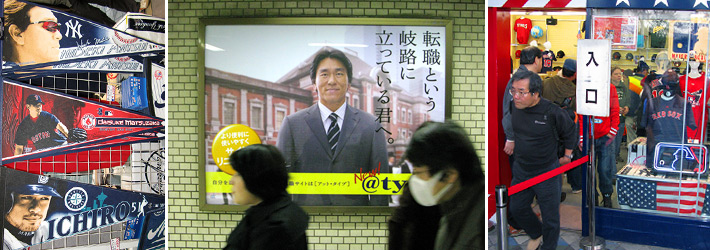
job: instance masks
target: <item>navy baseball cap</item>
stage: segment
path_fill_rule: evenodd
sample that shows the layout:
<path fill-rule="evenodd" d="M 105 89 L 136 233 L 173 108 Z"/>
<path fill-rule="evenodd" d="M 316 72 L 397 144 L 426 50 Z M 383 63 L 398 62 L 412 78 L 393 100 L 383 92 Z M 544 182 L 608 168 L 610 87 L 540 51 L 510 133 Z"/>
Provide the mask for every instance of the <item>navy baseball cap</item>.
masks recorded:
<path fill-rule="evenodd" d="M 13 192 L 17 194 L 32 195 L 45 195 L 57 197 L 62 197 L 54 188 L 46 185 L 34 184 L 26 184 L 28 185 L 16 186 L 13 191 Z"/>
<path fill-rule="evenodd" d="M 614 52 L 612 57 L 613 58 L 611 59 L 615 61 L 620 59 L 621 57 L 621 53 L 619 52 Z"/>
<path fill-rule="evenodd" d="M 564 51 L 560 50 L 555 54 L 557 54 L 557 58 L 564 58 L 565 54 Z"/>
<path fill-rule="evenodd" d="M 674 70 L 670 69 L 663 73 L 663 74 L 661 78 L 661 83 L 664 85 L 669 85 L 674 86 L 679 84 L 679 78 L 677 74 Z"/>
<path fill-rule="evenodd" d="M 628 60 L 633 60 L 634 58 L 633 54 L 631 53 L 627 53 L 625 57 L 627 61 Z"/>
<path fill-rule="evenodd" d="M 576 68 L 577 64 L 576 60 L 572 59 L 567 59 L 564 61 L 563 68 L 576 72 Z"/>
<path fill-rule="evenodd" d="M 26 99 L 26 104 L 32 105 L 36 105 L 39 103 L 44 104 L 44 103 L 39 95 L 34 94 L 30 94 Z"/>
<path fill-rule="evenodd" d="M 655 62 L 656 58 L 657 58 L 657 54 L 653 54 L 651 58 L 651 62 Z"/>

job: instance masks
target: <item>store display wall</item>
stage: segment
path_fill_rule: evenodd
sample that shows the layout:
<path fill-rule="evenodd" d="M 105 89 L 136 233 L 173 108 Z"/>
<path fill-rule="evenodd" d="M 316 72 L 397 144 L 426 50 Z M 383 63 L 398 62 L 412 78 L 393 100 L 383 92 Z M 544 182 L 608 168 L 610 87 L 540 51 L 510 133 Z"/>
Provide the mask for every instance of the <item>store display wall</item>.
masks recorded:
<path fill-rule="evenodd" d="M 570 58 L 575 59 L 577 56 L 577 37 L 586 16 L 582 15 L 551 15 L 511 15 L 511 58 L 515 58 L 513 61 L 513 69 L 519 68 L 519 59 L 515 57 L 515 52 L 529 46 L 534 39 L 538 44 L 538 48 L 545 51 L 544 43 L 548 41 L 551 43 L 551 50 L 556 53 L 561 50 L 565 53 L 565 57 L 553 62 L 553 66 L 563 66 L 564 60 Z M 519 44 L 516 38 L 514 22 L 520 17 L 524 17 L 530 19 L 533 27 L 537 26 L 541 28 L 543 32 L 542 38 L 535 38 L 530 36 L 526 44 Z M 557 19 L 557 25 L 547 25 L 545 21 L 549 18 Z"/>
<path fill-rule="evenodd" d="M 458 122 L 467 130 L 483 163 L 485 140 L 485 87 L 484 14 L 485 2 L 481 0 L 450 0 L 397 2 L 383 1 L 339 1 L 335 2 L 301 1 L 176 1 L 170 0 L 168 4 L 169 26 L 168 44 L 169 48 L 168 65 L 170 78 L 169 138 L 169 160 L 172 165 L 168 175 L 169 185 L 168 237 L 170 249 L 214 249 L 223 247 L 227 236 L 242 217 L 244 213 L 200 211 L 198 205 L 198 146 L 203 140 L 198 133 L 198 124 L 205 121 L 198 116 L 198 73 L 198 62 L 197 57 L 199 48 L 198 24 L 200 18 L 217 17 L 377 17 L 404 18 L 445 18 L 454 20 L 453 34 L 452 97 L 452 119 Z M 310 213 L 311 219 L 308 231 L 310 249 L 385 249 L 387 241 L 387 220 L 390 213 Z"/>

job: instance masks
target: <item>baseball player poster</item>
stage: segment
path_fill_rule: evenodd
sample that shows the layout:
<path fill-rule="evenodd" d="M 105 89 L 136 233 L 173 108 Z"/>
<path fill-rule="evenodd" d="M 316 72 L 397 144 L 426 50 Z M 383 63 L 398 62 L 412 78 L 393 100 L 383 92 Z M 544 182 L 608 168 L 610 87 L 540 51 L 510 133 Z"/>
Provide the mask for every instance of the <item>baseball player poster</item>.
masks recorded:
<path fill-rule="evenodd" d="M 3 242 L 3 250 L 23 249 L 27 247 L 89 231 L 140 218 L 145 218 L 147 212 L 165 207 L 165 197 L 159 195 L 119 190 L 75 182 L 3 168 L 0 172 L 4 179 L 2 185 L 5 189 L 2 206 L 3 219 L 1 224 L 4 232 L 1 237 Z M 145 229 L 143 233 L 150 231 Z"/>
<path fill-rule="evenodd" d="M 152 117 L 100 103 L 67 95 L 9 80 L 5 80 L 3 87 L 2 122 L 2 163 L 6 164 L 19 161 L 94 149 L 128 144 L 157 138 L 158 134 L 163 128 L 163 119 Z"/>
<path fill-rule="evenodd" d="M 4 5 L 5 30 L 4 28 L 5 41 L 3 48 L 3 72 L 20 71 L 24 72 L 30 69 L 74 71 L 79 70 L 93 70 L 113 72 L 142 72 L 142 63 L 125 56 L 164 51 L 164 46 L 63 12 L 20 0 L 6 0 Z"/>
<path fill-rule="evenodd" d="M 688 60 L 689 55 L 699 62 L 705 62 L 708 51 L 709 43 L 708 36 L 710 33 L 710 25 L 706 23 L 699 23 L 676 21 L 670 21 L 670 39 L 673 45 L 669 47 L 669 55 L 672 60 Z"/>
<path fill-rule="evenodd" d="M 298 196 L 293 200 L 302 206 L 356 206 L 360 207 L 397 206 L 400 189 L 392 181 L 395 175 L 406 180 L 411 171 L 403 156 L 405 148 L 416 129 L 425 121 L 443 121 L 450 116 L 451 59 L 453 48 L 452 22 L 448 20 L 404 19 L 390 20 L 316 19 L 256 18 L 247 20 L 206 20 L 204 28 L 204 91 L 197 103 L 203 111 L 205 148 L 201 153 L 204 158 L 204 200 L 207 205 L 234 205 L 230 194 L 229 175 L 222 171 L 212 156 L 215 142 L 224 128 L 234 124 L 240 124 L 251 128 L 262 143 L 276 146 L 284 156 L 290 173 L 289 193 Z M 232 139 L 241 141 L 225 147 L 225 152 L 234 152 L 245 139 L 237 132 Z M 254 51 L 255 46 L 269 48 Z M 324 119 L 317 118 L 322 114 L 326 114 Z"/>

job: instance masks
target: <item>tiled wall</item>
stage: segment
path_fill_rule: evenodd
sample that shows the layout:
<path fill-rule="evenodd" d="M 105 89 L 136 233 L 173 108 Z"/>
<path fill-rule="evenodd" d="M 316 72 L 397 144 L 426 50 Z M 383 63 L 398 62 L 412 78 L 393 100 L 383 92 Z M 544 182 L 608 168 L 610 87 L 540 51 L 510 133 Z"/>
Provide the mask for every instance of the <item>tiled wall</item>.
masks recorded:
<path fill-rule="evenodd" d="M 381 1 L 268 1 L 168 0 L 168 33 L 169 103 L 168 138 L 169 158 L 168 191 L 169 249 L 216 249 L 224 247 L 227 236 L 240 220 L 243 214 L 234 212 L 202 212 L 198 206 L 198 144 L 204 140 L 198 133 L 198 124 L 203 121 L 197 116 L 198 70 L 198 29 L 199 17 L 312 17 L 316 16 L 343 17 L 445 18 L 454 20 L 453 63 L 453 106 L 452 118 L 467 129 L 483 163 L 485 136 L 485 81 L 484 76 L 485 0 L 437 0 Z M 388 213 L 311 213 L 310 227 L 307 232 L 311 249 L 386 249 Z"/>

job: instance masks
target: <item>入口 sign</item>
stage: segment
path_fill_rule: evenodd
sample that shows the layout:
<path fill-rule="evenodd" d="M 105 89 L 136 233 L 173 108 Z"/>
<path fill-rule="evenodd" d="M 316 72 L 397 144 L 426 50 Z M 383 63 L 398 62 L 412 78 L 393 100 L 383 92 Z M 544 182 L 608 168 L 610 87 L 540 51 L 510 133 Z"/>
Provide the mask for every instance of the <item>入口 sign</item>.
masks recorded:
<path fill-rule="evenodd" d="M 577 79 L 576 98 L 577 114 L 609 117 L 610 96 L 611 41 L 604 39 L 599 40 L 589 39 L 578 40 L 577 63 Z"/>

